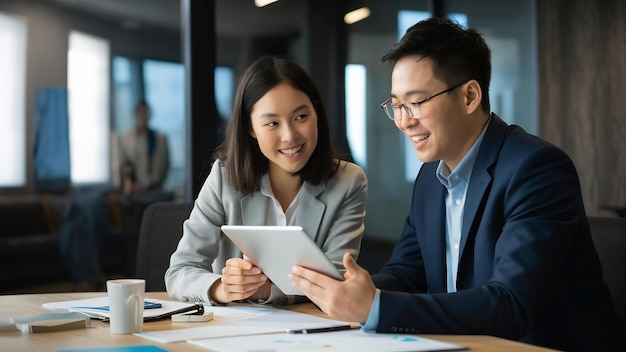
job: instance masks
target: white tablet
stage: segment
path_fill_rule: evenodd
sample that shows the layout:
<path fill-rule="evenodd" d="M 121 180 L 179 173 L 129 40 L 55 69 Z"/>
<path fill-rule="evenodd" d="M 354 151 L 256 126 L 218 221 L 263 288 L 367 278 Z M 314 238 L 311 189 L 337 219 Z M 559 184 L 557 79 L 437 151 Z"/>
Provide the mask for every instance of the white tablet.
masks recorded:
<path fill-rule="evenodd" d="M 242 252 L 250 261 L 259 267 L 282 292 L 288 295 L 304 295 L 300 290 L 293 286 L 288 276 L 294 265 L 299 265 L 325 274 L 342 281 L 343 277 L 331 261 L 313 241 L 300 226 L 243 226 L 225 225 L 221 227 L 222 231 Z"/>

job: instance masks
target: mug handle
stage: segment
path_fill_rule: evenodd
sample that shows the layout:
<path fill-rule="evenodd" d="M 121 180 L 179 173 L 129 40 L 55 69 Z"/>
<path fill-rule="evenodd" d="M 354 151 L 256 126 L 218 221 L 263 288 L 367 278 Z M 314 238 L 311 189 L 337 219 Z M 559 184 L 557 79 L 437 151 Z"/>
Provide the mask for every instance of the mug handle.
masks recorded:
<path fill-rule="evenodd" d="M 126 304 L 128 304 L 127 305 L 131 303 L 131 301 L 135 301 L 133 305 L 132 305 L 134 316 L 135 314 L 136 319 L 135 326 L 140 325 L 143 320 L 143 305 L 141 301 L 140 303 L 140 299 L 141 297 L 137 294 L 133 294 L 128 297 Z M 138 311 L 140 308 L 142 309 L 141 316 Z"/>

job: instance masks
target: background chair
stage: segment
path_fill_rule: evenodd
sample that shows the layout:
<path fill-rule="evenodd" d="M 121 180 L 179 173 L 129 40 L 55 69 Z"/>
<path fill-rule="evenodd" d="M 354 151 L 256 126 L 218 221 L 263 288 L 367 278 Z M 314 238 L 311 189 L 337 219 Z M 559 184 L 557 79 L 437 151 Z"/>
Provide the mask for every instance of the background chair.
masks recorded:
<path fill-rule="evenodd" d="M 626 275 L 623 270 L 626 268 L 626 218 L 620 218 L 588 217 L 590 227 L 593 240 L 598 254 L 603 267 L 603 278 L 610 290 L 614 301 L 615 307 L 623 322 L 626 324 Z M 624 337 L 626 340 L 626 331 L 624 331 Z"/>
<path fill-rule="evenodd" d="M 395 245 L 395 241 L 374 237 L 364 233 L 361 244 L 359 257 L 358 255 L 357 263 L 365 269 L 371 274 L 376 274 L 382 268 L 389 258 Z"/>
<path fill-rule="evenodd" d="M 188 217 L 194 204 L 190 203 L 164 202 L 158 202 L 150 205 L 146 208 L 142 218 L 141 228 L 139 238 L 135 271 L 136 277 L 146 279 L 146 291 L 165 291 L 164 275 L 169 265 L 169 260 L 171 255 L 176 249 L 178 242 L 182 235 L 182 224 Z"/>

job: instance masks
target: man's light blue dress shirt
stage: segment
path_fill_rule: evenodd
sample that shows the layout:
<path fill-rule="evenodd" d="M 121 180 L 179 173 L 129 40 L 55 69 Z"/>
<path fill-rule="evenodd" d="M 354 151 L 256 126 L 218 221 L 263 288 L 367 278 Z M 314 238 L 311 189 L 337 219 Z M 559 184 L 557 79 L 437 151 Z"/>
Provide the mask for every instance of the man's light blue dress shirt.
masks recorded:
<path fill-rule="evenodd" d="M 461 235 L 463 214 L 467 189 L 475 161 L 489 122 L 488 120 L 479 137 L 472 147 L 464 157 L 455 170 L 451 172 L 448 166 L 442 161 L 439 162 L 436 176 L 442 184 L 448 191 L 445 198 L 446 210 L 446 253 L 447 275 L 447 288 L 448 292 L 456 292 L 456 280 L 458 268 L 459 250 Z M 366 322 L 363 324 L 362 329 L 368 331 L 372 331 L 376 329 L 379 320 L 380 300 L 380 290 L 377 288 L 372 306 Z"/>

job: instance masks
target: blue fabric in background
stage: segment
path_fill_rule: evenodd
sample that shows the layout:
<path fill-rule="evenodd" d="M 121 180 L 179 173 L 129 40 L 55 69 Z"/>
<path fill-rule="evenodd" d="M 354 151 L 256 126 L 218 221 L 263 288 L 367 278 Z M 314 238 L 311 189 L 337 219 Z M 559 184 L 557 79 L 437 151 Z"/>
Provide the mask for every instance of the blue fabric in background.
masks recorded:
<path fill-rule="evenodd" d="M 104 238 L 111 235 L 111 230 L 106 205 L 106 197 L 109 191 L 108 186 L 93 186 L 89 187 L 79 188 L 74 190 L 72 197 L 65 210 L 59 233 L 60 243 L 60 251 L 74 281 L 98 281 L 103 279 L 103 274 L 100 254 Z"/>
<path fill-rule="evenodd" d="M 37 87 L 35 91 L 35 115 L 34 174 L 36 183 L 50 183 L 69 184 L 71 179 L 70 160 L 68 114 L 68 93 L 66 88 L 56 87 Z"/>

